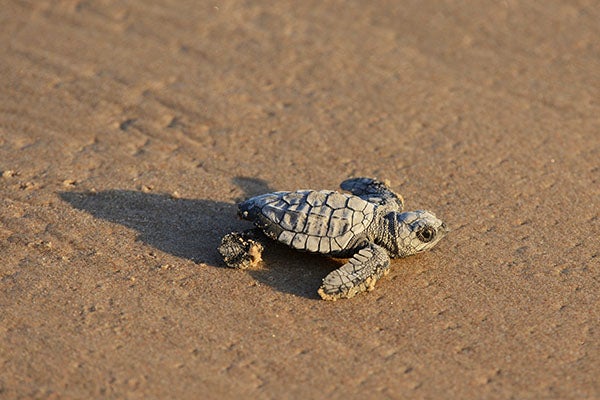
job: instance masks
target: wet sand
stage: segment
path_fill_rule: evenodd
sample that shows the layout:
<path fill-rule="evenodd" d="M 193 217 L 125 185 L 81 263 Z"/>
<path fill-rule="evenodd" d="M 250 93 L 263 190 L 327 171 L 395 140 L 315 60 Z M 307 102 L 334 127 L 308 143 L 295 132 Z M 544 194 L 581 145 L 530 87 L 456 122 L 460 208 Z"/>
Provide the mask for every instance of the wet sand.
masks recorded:
<path fill-rule="evenodd" d="M 441 3 L 432 1 L 281 2 L 138 0 L 129 2 L 7 1 L 0 16 L 0 367 L 0 398 L 207 398 L 520 398 L 600 398 L 600 183 L 600 3 L 593 1 Z M 343 262 L 271 246 L 259 268 L 243 271 L 225 268 L 215 248 L 224 234 L 250 226 L 235 217 L 235 201 L 270 190 L 333 189 L 350 176 L 374 176 L 391 181 L 410 209 L 430 209 L 445 221 L 453 231 L 431 252 L 393 262 L 391 272 L 373 291 L 345 301 L 325 302 L 316 294 L 322 278 Z"/>

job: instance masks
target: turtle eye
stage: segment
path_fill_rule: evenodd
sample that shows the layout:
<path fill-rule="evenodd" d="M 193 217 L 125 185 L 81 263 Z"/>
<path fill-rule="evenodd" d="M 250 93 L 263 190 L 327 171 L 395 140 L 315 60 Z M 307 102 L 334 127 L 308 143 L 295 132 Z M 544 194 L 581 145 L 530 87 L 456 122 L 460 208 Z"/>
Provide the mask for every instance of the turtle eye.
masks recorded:
<path fill-rule="evenodd" d="M 416 234 L 418 239 L 422 242 L 427 243 L 431 241 L 435 238 L 436 233 L 434 229 L 432 227 L 428 226 L 419 230 Z"/>

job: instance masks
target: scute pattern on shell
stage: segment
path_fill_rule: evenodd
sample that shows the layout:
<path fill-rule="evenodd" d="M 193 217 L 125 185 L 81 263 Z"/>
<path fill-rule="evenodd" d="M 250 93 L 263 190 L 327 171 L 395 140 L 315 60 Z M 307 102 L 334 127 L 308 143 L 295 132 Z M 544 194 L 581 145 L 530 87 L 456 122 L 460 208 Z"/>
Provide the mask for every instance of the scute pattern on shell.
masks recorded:
<path fill-rule="evenodd" d="M 275 234 L 277 240 L 296 249 L 305 250 L 312 252 L 327 253 L 344 250 L 351 240 L 364 232 L 368 224 L 373 221 L 375 206 L 353 195 L 325 190 L 319 191 L 302 190 L 294 192 L 278 192 L 265 197 L 255 198 L 253 206 L 259 208 L 265 232 Z"/>

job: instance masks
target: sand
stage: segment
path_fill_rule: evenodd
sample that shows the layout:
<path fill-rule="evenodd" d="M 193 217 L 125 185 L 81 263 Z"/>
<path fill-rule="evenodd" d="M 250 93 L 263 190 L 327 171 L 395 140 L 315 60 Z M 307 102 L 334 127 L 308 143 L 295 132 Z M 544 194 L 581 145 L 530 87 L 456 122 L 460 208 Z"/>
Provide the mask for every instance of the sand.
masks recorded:
<path fill-rule="evenodd" d="M 11 1 L 3 2 L 0 28 L 0 398 L 175 398 L 180 399 L 293 398 L 438 398 L 477 399 L 600 398 L 600 117 L 600 5 L 599 1 L 498 2 L 376 1 L 325 2 L 315 1 Z M 393 262 L 391 272 L 373 291 L 345 301 L 325 302 L 316 294 L 322 278 L 343 262 L 272 246 L 258 268 L 243 271 L 224 268 L 216 249 L 223 234 L 250 227 L 235 217 L 235 201 L 270 190 L 333 189 L 350 176 L 374 176 L 391 181 L 410 209 L 430 209 L 453 230 L 433 251 Z"/>

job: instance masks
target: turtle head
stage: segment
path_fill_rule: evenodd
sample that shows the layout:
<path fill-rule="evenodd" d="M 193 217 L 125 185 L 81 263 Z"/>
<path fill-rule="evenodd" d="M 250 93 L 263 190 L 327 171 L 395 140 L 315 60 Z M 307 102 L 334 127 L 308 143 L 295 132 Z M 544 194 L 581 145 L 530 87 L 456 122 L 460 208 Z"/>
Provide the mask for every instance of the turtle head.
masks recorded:
<path fill-rule="evenodd" d="M 396 214 L 396 227 L 397 231 L 396 238 L 398 253 L 400 257 L 411 255 L 431 249 L 443 238 L 448 231 L 446 225 L 431 212 L 423 210 L 412 211 Z"/>

